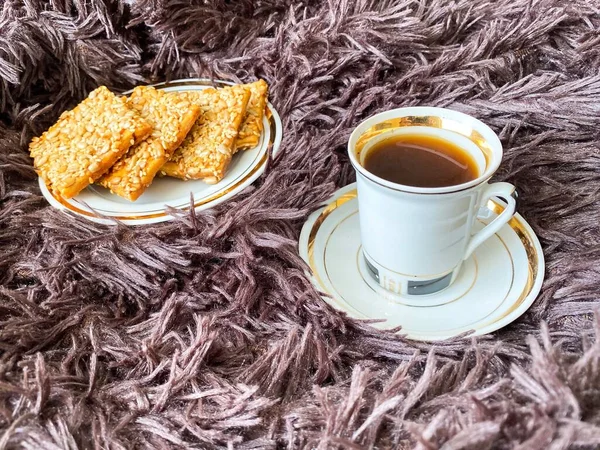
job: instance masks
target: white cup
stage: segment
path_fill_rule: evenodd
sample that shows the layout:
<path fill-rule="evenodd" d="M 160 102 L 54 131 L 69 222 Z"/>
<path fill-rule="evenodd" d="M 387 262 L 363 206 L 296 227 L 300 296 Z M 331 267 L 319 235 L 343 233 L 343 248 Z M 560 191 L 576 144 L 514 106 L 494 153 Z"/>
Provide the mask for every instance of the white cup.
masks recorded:
<path fill-rule="evenodd" d="M 348 145 L 350 159 L 356 171 L 362 247 L 367 266 L 381 287 L 401 296 L 415 296 L 436 293 L 450 286 L 457 276 L 463 261 L 467 259 L 480 244 L 500 230 L 514 215 L 516 207 L 516 194 L 514 185 L 502 182 L 488 184 L 489 180 L 499 167 L 502 157 L 502 145 L 496 134 L 487 126 L 473 117 L 448 109 L 429 107 L 410 107 L 387 111 L 373 116 L 361 123 L 352 133 Z M 431 188 L 402 185 L 385 180 L 367 171 L 363 165 L 370 148 L 379 141 L 403 134 L 415 134 L 435 136 L 451 142 L 469 153 L 478 166 L 479 176 L 473 180 L 459 185 Z M 489 199 L 495 196 L 504 199 L 507 205 L 503 212 L 478 233 L 472 235 L 472 229 L 480 208 L 485 207 Z"/>

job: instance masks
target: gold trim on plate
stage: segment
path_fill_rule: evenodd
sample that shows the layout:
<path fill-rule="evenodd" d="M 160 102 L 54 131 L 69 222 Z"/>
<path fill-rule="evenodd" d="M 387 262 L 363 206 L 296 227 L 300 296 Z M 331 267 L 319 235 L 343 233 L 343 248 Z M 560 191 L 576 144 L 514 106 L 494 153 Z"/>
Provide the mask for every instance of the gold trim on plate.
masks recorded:
<path fill-rule="evenodd" d="M 270 135 L 267 150 L 259 160 L 253 162 L 254 166 L 251 171 L 227 188 L 212 195 L 194 204 L 192 208 L 197 208 L 206 204 L 214 201 L 226 195 L 244 183 L 256 174 L 267 162 L 276 138 L 277 130 L 277 126 L 271 109 L 271 105 L 268 104 L 265 115 L 268 121 L 270 128 Z M 68 201 L 58 194 L 48 190 L 50 194 L 54 199 L 68 210 L 77 214 L 100 219 L 104 218 L 130 221 L 151 219 L 168 216 L 165 211 L 144 215 L 118 216 L 107 214 L 101 215 L 79 208 Z M 150 85 L 156 88 L 161 89 L 173 87 L 190 86 L 222 86 L 233 85 L 234 83 L 215 80 L 213 83 L 208 80 L 198 79 L 200 80 L 184 80 L 169 82 L 163 82 Z M 181 206 L 173 208 L 184 211 L 189 209 L 191 205 Z M 132 91 L 130 90 L 124 93 L 124 95 Z"/>
<path fill-rule="evenodd" d="M 244 177 L 240 179 L 237 183 L 222 191 L 218 192 L 207 198 L 194 204 L 193 208 L 196 208 L 211 202 L 227 194 L 252 177 L 266 162 L 268 160 L 269 152 L 266 152 L 260 160 L 251 171 Z M 88 211 L 80 209 L 70 203 L 59 195 L 50 191 L 50 193 L 55 199 L 69 210 L 78 214 L 82 214 L 89 217 L 99 218 L 103 218 L 103 217 Z M 142 220 L 167 216 L 167 212 L 163 212 L 146 215 L 130 216 L 113 216 L 107 215 L 104 217 L 119 220 Z M 189 205 L 184 207 L 174 208 L 176 209 L 184 211 L 189 209 Z"/>
<path fill-rule="evenodd" d="M 528 277 L 527 284 L 528 290 L 524 290 L 510 309 L 501 317 L 496 320 L 500 320 L 509 315 L 519 307 L 525 300 L 529 294 L 534 283 L 535 275 L 539 269 L 539 262 L 536 250 L 528 231 L 516 217 L 512 217 L 509 221 L 508 224 L 518 236 L 522 243 L 526 252 L 528 263 Z M 506 208 L 500 204 L 492 200 L 488 200 L 487 206 L 490 210 L 498 215 Z"/>

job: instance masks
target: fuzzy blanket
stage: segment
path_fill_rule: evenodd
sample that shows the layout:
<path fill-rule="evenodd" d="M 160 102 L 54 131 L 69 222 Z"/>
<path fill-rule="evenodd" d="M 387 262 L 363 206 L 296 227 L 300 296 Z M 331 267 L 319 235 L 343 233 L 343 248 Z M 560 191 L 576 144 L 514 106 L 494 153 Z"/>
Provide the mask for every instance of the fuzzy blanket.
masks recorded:
<path fill-rule="evenodd" d="M 600 4 L 595 0 L 141 0 L 3 0 L 0 15 L 0 449 L 275 448 L 526 449 L 600 449 L 600 346 L 598 317 L 594 314 L 600 291 L 600 81 Z M 548 267 L 542 293 L 527 314 L 507 328 L 479 339 L 458 339 L 434 345 L 414 342 L 349 319 L 326 305 L 308 281 L 296 244 L 303 221 L 325 198 L 354 179 L 344 149 L 352 128 L 370 114 L 410 104 L 451 107 L 482 119 L 500 134 L 507 156 L 497 177 L 519 186 L 520 210 L 541 238 Z M 212 211 L 184 216 L 173 222 L 140 228 L 100 226 L 53 210 L 41 196 L 27 151 L 28 141 L 99 84 L 122 90 L 146 82 L 199 75 L 246 82 L 261 77 L 271 84 L 270 98 L 284 120 L 283 150 L 257 184 Z"/>

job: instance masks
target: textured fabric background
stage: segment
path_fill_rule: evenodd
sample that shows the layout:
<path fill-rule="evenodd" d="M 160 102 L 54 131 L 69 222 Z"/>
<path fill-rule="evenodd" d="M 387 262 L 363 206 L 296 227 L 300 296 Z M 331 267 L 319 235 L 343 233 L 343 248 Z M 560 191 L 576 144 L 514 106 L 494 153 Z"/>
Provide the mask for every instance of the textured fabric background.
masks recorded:
<path fill-rule="evenodd" d="M 600 344 L 594 313 L 600 293 L 600 75 L 600 3 L 596 0 L 302 0 L 145 0 L 122 2 L 106 0 L 3 0 L 0 15 L 0 448 L 57 449 L 111 448 L 266 448 L 535 449 L 600 448 Z M 325 305 L 307 279 L 295 245 L 303 222 L 319 203 L 354 178 L 344 152 L 351 128 L 372 113 L 407 105 L 446 106 L 483 119 L 500 134 L 507 155 L 497 178 L 518 185 L 521 212 L 538 233 L 548 262 L 543 292 L 528 313 L 512 325 L 490 336 L 432 344 L 411 342 L 348 319 Z M 99 84 L 118 90 L 171 77 L 208 76 L 247 82 L 261 76 L 271 84 L 271 100 L 282 116 L 285 130 L 282 152 L 258 183 L 225 204 L 204 214 L 182 216 L 176 222 L 140 228 L 98 226 L 52 209 L 41 196 L 27 151 L 27 142 Z"/>

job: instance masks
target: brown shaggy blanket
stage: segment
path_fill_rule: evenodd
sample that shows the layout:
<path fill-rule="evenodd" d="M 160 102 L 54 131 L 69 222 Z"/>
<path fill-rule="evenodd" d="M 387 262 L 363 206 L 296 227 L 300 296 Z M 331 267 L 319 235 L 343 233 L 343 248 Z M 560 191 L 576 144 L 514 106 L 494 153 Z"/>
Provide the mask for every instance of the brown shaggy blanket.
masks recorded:
<path fill-rule="evenodd" d="M 3 0 L 0 15 L 0 449 L 258 448 L 537 449 L 600 448 L 600 330 L 595 310 L 600 296 L 600 2 L 592 0 Z M 478 339 L 458 339 L 433 345 L 415 342 L 350 319 L 327 306 L 308 281 L 296 244 L 303 221 L 328 196 L 354 179 L 344 151 L 351 128 L 373 113 L 410 104 L 450 107 L 481 118 L 500 134 L 507 156 L 497 177 L 518 185 L 521 211 L 541 238 L 547 261 L 546 282 L 531 310 L 508 328 Z M 99 84 L 122 90 L 146 82 L 197 76 L 246 81 L 262 77 L 271 84 L 271 100 L 285 122 L 282 151 L 256 185 L 209 212 L 185 215 L 174 222 L 138 228 L 97 225 L 52 209 L 40 194 L 27 150 L 28 141 Z"/>

